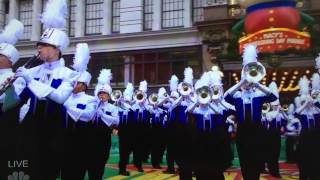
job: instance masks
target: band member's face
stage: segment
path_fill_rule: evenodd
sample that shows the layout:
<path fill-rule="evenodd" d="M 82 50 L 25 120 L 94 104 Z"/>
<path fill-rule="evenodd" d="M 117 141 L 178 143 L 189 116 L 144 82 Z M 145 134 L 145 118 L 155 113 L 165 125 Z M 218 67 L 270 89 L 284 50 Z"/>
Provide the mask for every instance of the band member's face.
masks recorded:
<path fill-rule="evenodd" d="M 98 95 L 99 99 L 103 102 L 105 102 L 109 101 L 110 97 L 108 93 L 104 92 L 100 92 Z"/>
<path fill-rule="evenodd" d="M 86 87 L 85 83 L 81 82 L 77 82 L 73 90 L 73 93 L 76 94 L 80 92 L 82 92 L 86 90 Z"/>
<path fill-rule="evenodd" d="M 11 68 L 12 66 L 12 62 L 5 56 L 0 54 L 0 69 Z"/>
<path fill-rule="evenodd" d="M 52 46 L 45 44 L 41 44 L 40 42 L 37 46 L 37 49 L 40 55 L 40 59 L 44 61 L 51 62 L 57 60 L 58 60 L 59 56 L 59 52 L 60 53 L 58 49 Z"/>

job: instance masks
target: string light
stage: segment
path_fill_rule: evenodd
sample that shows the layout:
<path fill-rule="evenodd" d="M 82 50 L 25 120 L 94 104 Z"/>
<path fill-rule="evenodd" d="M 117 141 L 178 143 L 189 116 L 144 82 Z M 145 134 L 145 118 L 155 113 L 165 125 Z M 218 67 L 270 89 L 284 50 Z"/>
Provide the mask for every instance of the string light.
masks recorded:
<path fill-rule="evenodd" d="M 300 73 L 297 71 L 298 70 L 294 71 L 294 75 L 298 75 Z"/>
<path fill-rule="evenodd" d="M 233 73 L 232 76 L 235 77 L 238 75 L 235 73 Z"/>
<path fill-rule="evenodd" d="M 284 75 L 288 75 L 288 72 L 286 71 L 285 70 Z"/>
<path fill-rule="evenodd" d="M 275 72 L 273 72 L 272 75 L 275 76 L 278 74 Z"/>

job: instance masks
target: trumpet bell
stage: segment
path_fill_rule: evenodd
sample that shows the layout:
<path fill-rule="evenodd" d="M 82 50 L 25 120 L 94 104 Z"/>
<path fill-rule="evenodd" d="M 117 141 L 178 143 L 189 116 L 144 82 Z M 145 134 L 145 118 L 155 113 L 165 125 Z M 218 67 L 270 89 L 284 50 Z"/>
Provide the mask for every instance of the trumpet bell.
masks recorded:
<path fill-rule="evenodd" d="M 261 63 L 257 62 L 252 62 L 254 63 L 250 63 L 244 66 L 242 70 L 242 76 L 250 83 L 256 83 L 262 80 L 266 74 L 266 72 L 265 68 Z"/>
<path fill-rule="evenodd" d="M 154 93 L 150 95 L 148 99 L 150 104 L 155 105 L 158 103 L 158 95 L 155 93 Z"/>
<path fill-rule="evenodd" d="M 262 108 L 262 113 L 264 113 L 264 114 L 270 111 L 270 103 L 263 103 Z"/>
<path fill-rule="evenodd" d="M 139 90 L 135 92 L 134 96 L 134 100 L 139 103 L 144 101 L 146 97 L 146 94 L 140 90 Z"/>
<path fill-rule="evenodd" d="M 122 92 L 120 90 L 116 90 L 112 92 L 111 95 L 111 100 L 115 102 L 119 101 L 122 96 Z"/>
<path fill-rule="evenodd" d="M 212 91 L 212 99 L 219 99 L 221 96 L 221 91 L 219 87 L 220 86 L 213 86 Z"/>
<path fill-rule="evenodd" d="M 202 104 L 206 104 L 210 103 L 212 97 L 211 97 L 212 95 L 209 87 L 205 86 L 205 87 L 200 88 L 195 92 L 197 92 L 197 96 L 198 102 Z"/>
<path fill-rule="evenodd" d="M 192 91 L 192 86 L 190 84 L 183 82 L 178 85 L 178 90 L 181 95 L 186 96 L 190 95 L 190 94 Z"/>
<path fill-rule="evenodd" d="M 288 106 L 289 105 L 285 104 L 282 106 L 282 110 L 285 112 L 288 112 L 289 108 L 288 110 Z"/>

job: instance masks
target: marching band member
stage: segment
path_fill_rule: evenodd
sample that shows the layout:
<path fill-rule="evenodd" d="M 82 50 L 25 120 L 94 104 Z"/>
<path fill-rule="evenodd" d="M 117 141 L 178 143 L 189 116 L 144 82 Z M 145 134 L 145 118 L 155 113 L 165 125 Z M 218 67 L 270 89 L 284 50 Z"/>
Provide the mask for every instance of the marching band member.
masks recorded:
<path fill-rule="evenodd" d="M 264 140 L 264 136 L 262 132 L 261 119 L 262 103 L 276 101 L 276 96 L 266 87 L 259 83 L 259 81 L 265 74 L 265 69 L 261 63 L 257 62 L 257 58 L 256 47 L 252 45 L 249 45 L 245 47 L 243 58 L 244 62 L 243 65 L 241 81 L 229 89 L 225 94 L 225 100 L 229 103 L 235 106 L 238 121 L 237 136 L 236 142 L 239 155 L 241 170 L 244 180 L 258 180 L 260 176 L 260 171 L 263 162 Z M 250 76 L 251 73 L 254 76 Z"/>
<path fill-rule="evenodd" d="M 150 112 L 151 118 L 151 161 L 153 168 L 157 169 L 161 169 L 160 163 L 161 163 L 165 148 L 164 129 L 165 118 L 166 114 L 165 110 L 161 109 L 160 105 L 161 106 L 167 98 L 167 93 L 164 87 L 160 87 L 157 94 L 154 93 L 150 95 L 148 99 L 151 106 Z"/>
<path fill-rule="evenodd" d="M 172 75 L 170 80 L 169 81 L 170 91 L 170 96 L 169 100 L 165 102 L 162 106 L 162 110 L 163 108 L 167 113 L 167 121 L 165 121 L 165 133 L 166 153 L 167 169 L 163 172 L 167 174 L 174 174 L 175 172 L 174 163 L 176 160 L 175 155 L 174 157 L 175 151 L 175 144 L 174 137 L 176 137 L 175 132 L 176 134 L 176 130 L 175 126 L 176 124 L 171 117 L 172 113 L 168 110 L 171 108 L 173 102 L 179 98 L 179 94 L 177 90 L 178 88 L 178 79 L 176 75 Z"/>
<path fill-rule="evenodd" d="M 223 173 L 232 163 L 232 158 L 231 145 L 230 147 L 231 140 L 228 133 L 228 126 L 227 117 L 231 115 L 235 114 L 235 110 L 233 106 L 225 101 L 223 97 L 223 85 L 221 81 L 222 73 L 221 71 L 212 69 L 214 71 L 210 71 L 209 74 L 211 80 L 212 98 L 211 104 L 219 111 L 216 114 L 212 115 L 212 118 L 214 123 L 215 129 L 219 138 L 219 142 L 224 142 L 218 146 L 220 153 L 219 151 L 220 156 L 218 158 L 218 165 L 220 173 Z"/>
<path fill-rule="evenodd" d="M 133 150 L 134 145 L 132 137 L 134 136 L 133 125 L 132 127 L 133 119 L 133 110 L 132 112 L 130 103 L 132 102 L 132 98 L 134 90 L 132 83 L 128 83 L 124 92 L 123 93 L 123 101 L 119 102 L 121 103 L 125 103 L 129 106 L 128 107 L 119 105 L 119 114 L 120 120 L 118 129 L 119 129 L 118 133 L 119 137 L 119 151 L 120 155 L 119 164 L 119 173 L 120 175 L 129 176 L 130 174 L 126 169 L 127 163 L 128 165 L 129 157 L 130 153 L 134 151 Z"/>
<path fill-rule="evenodd" d="M 300 120 L 294 117 L 294 113 L 295 109 L 293 104 L 290 104 L 288 110 L 288 122 L 286 126 L 286 134 L 285 132 L 286 138 L 286 157 L 287 163 L 295 163 L 297 159 L 296 150 L 296 148 L 298 141 L 299 134 L 301 130 L 301 125 Z"/>
<path fill-rule="evenodd" d="M 316 68 L 317 69 L 317 73 L 320 74 L 320 53 L 319 53 L 317 58 L 315 59 L 316 63 L 315 61 L 316 65 L 315 69 Z"/>
<path fill-rule="evenodd" d="M 318 73 L 314 73 L 312 77 L 312 87 L 311 96 L 314 100 L 314 104 L 319 108 L 320 108 L 320 74 Z M 320 56 L 319 58 L 319 64 L 320 62 Z"/>
<path fill-rule="evenodd" d="M 13 108 L 7 109 L 6 106 L 5 97 L 6 93 L 2 93 L 4 94 L 0 94 L 0 147 L 1 151 L 0 156 L 0 179 L 6 179 L 10 173 L 8 167 L 8 161 L 17 159 L 15 152 L 17 139 L 17 127 L 19 123 L 19 107 L 17 106 Z M 23 33 L 23 25 L 20 21 L 13 19 L 8 24 L 0 35 L 0 88 L 4 88 L 6 83 L 8 83 L 10 78 L 14 77 L 14 74 L 12 70 L 12 66 L 19 60 L 19 52 L 14 46 L 18 39 Z M 21 87 L 23 88 L 24 84 L 23 80 L 20 79 L 15 81 L 14 91 L 21 91 Z M 10 136 L 7 135 L 10 134 Z"/>
<path fill-rule="evenodd" d="M 98 83 L 95 89 L 94 93 L 98 100 L 96 107 L 96 111 L 93 123 L 91 134 L 91 138 L 90 155 L 91 155 L 90 160 L 90 164 L 88 173 L 89 179 L 96 180 L 101 180 L 104 173 L 105 165 L 109 159 L 109 155 L 111 146 L 111 135 L 113 130 L 119 123 L 119 119 L 118 108 L 110 103 L 109 103 L 112 90 L 110 83 L 112 76 L 110 69 L 101 69 L 98 79 Z"/>
<path fill-rule="evenodd" d="M 140 172 L 144 172 L 143 168 L 142 167 L 142 163 L 148 155 L 149 154 L 150 142 L 149 138 L 150 136 L 150 114 L 149 112 L 150 108 L 146 102 L 147 98 L 147 83 L 146 81 L 142 81 L 139 86 L 139 90 L 136 91 L 134 95 L 135 103 L 131 108 L 134 114 L 133 116 L 134 124 L 134 131 L 135 135 L 133 141 L 135 145 L 134 147 L 133 158 L 134 164 L 138 171 Z"/>
<path fill-rule="evenodd" d="M 320 160 L 320 154 L 319 156 L 320 146 L 320 140 L 319 142 L 320 134 L 320 113 L 319 108 L 315 107 L 312 99 L 309 93 L 309 81 L 305 75 L 299 80 L 300 93 L 299 91 L 300 96 L 296 97 L 295 101 L 297 108 L 295 112 L 295 116 L 300 120 L 302 127 L 300 135 L 299 144 L 297 150 L 298 154 L 298 166 L 300 171 L 299 176 L 300 179 L 320 179 L 319 173 L 320 168 L 317 164 Z"/>
<path fill-rule="evenodd" d="M 22 123 L 22 147 L 24 150 L 19 151 L 22 159 L 29 160 L 29 169 L 23 171 L 30 175 L 30 179 L 56 179 L 62 162 L 61 156 L 63 144 L 62 137 L 62 118 L 61 113 L 63 104 L 72 92 L 73 88 L 72 83 L 78 74 L 65 66 L 62 56 L 63 52 L 69 44 L 69 39 L 65 32 L 59 29 L 64 28 L 67 5 L 65 0 L 52 0 L 47 3 L 44 12 L 41 17 L 45 30 L 37 44 L 37 49 L 40 58 L 44 63 L 30 69 L 23 67 L 17 69 L 16 77 L 22 77 L 26 83 L 26 87 L 20 95 L 21 100 L 24 104 L 31 97 L 29 112 L 26 115 L 25 119 Z"/>
<path fill-rule="evenodd" d="M 270 103 L 271 107 L 271 111 L 268 112 L 267 115 L 268 124 L 267 135 L 268 144 L 267 147 L 268 156 L 267 161 L 267 166 L 270 174 L 275 177 L 281 178 L 279 170 L 279 162 L 278 164 L 280 154 L 281 144 L 281 135 L 284 131 L 284 127 L 288 118 L 287 114 L 284 111 L 280 106 L 278 88 L 275 82 L 271 82 L 269 85 L 269 88 L 278 99 Z"/>
<path fill-rule="evenodd" d="M 86 94 L 85 92 L 89 86 L 91 78 L 91 74 L 86 71 L 88 62 L 90 58 L 90 54 L 88 46 L 86 43 L 78 43 L 75 54 L 73 68 L 80 73 L 80 74 L 75 83 L 74 88 L 71 95 L 64 104 L 64 126 L 65 130 L 64 137 L 65 144 L 64 148 L 64 160 L 63 167 L 61 173 L 62 180 L 83 179 L 88 168 L 89 162 L 88 156 L 82 156 L 88 152 L 90 147 L 90 143 L 91 139 L 89 135 L 90 133 L 91 121 L 93 117 L 95 112 L 96 98 L 92 96 Z"/>
<path fill-rule="evenodd" d="M 193 72 L 191 68 L 187 67 L 184 71 L 184 80 L 178 86 L 179 91 L 181 95 L 177 100 L 175 100 L 169 110 L 172 120 L 169 121 L 174 121 L 176 129 L 174 140 L 175 142 L 174 152 L 175 152 L 174 156 L 176 157 L 179 169 L 179 173 L 180 179 L 185 179 L 187 180 L 192 179 L 192 169 L 193 171 L 192 162 L 192 141 L 191 143 L 192 136 L 192 132 L 190 126 L 192 125 L 188 121 L 187 115 L 186 111 L 187 107 L 193 104 L 193 102 L 190 95 L 193 90 Z"/>

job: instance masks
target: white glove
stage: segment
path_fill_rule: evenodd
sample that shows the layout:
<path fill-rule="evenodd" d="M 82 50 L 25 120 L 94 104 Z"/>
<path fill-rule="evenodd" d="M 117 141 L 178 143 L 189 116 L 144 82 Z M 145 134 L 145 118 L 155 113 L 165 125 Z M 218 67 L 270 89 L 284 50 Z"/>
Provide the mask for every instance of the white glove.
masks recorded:
<path fill-rule="evenodd" d="M 33 79 L 29 70 L 24 67 L 19 67 L 16 72 L 15 76 L 18 77 L 22 77 L 27 83 L 31 82 L 32 78 Z"/>

